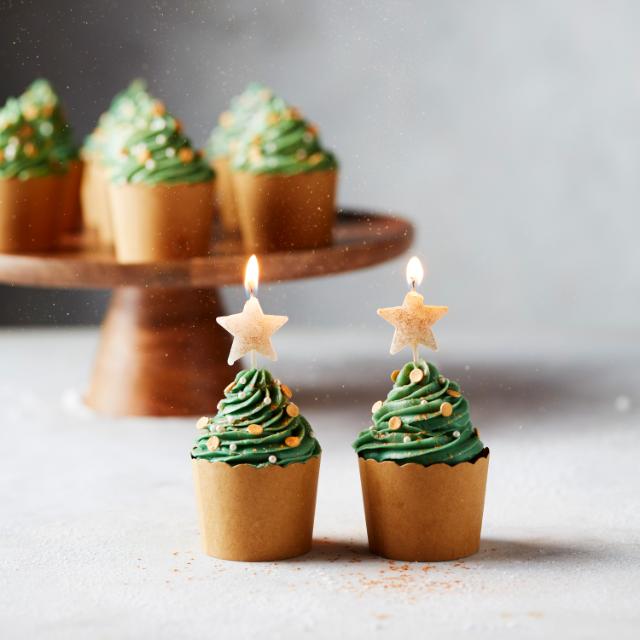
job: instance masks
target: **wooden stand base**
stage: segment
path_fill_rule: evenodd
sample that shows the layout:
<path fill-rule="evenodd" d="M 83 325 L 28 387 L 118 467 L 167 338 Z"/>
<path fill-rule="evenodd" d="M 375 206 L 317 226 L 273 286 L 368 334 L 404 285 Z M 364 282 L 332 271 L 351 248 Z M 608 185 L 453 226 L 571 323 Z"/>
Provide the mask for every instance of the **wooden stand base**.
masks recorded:
<path fill-rule="evenodd" d="M 225 364 L 232 338 L 215 321 L 216 316 L 225 315 L 215 289 L 176 289 L 123 287 L 115 290 L 103 327 L 94 371 L 86 401 L 89 406 L 100 413 L 113 416 L 178 416 L 214 414 L 223 389 L 238 370 Z"/>

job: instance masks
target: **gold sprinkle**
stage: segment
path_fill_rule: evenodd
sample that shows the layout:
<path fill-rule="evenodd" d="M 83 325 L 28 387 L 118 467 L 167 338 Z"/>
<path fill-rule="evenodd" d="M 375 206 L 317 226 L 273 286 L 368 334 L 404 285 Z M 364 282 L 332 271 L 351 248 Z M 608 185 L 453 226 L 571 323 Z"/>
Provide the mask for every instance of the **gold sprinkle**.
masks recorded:
<path fill-rule="evenodd" d="M 252 435 L 253 435 L 257 436 L 262 434 L 263 432 L 263 427 L 260 425 L 256 424 L 252 424 L 247 427 L 247 431 Z"/>
<path fill-rule="evenodd" d="M 314 165 L 318 164 L 323 160 L 324 156 L 321 152 L 316 152 L 310 156 L 308 160 L 309 164 Z"/>
<path fill-rule="evenodd" d="M 449 388 L 446 393 L 450 396 L 456 398 L 461 397 L 461 392 L 453 389 Z"/>
<path fill-rule="evenodd" d="M 178 157 L 182 162 L 186 163 L 191 162 L 194 158 L 194 152 L 191 148 L 184 148 L 180 149 L 178 153 Z"/>
<path fill-rule="evenodd" d="M 371 409 L 372 413 L 376 413 L 383 405 L 383 403 L 380 399 L 373 404 Z"/>
<path fill-rule="evenodd" d="M 45 117 L 49 117 L 53 114 L 54 110 L 54 105 L 50 104 L 45 104 L 42 108 L 42 112 Z"/>
<path fill-rule="evenodd" d="M 297 405 L 293 403 L 289 403 L 286 408 L 286 413 L 291 417 L 295 417 L 299 415 L 299 409 Z"/>
<path fill-rule="evenodd" d="M 4 160 L 4 153 L 2 149 L 0 149 L 0 162 L 3 162 Z"/>
<path fill-rule="evenodd" d="M 25 106 L 23 110 L 24 117 L 28 120 L 35 120 L 38 116 L 38 108 L 34 105 L 29 104 Z"/>
<path fill-rule="evenodd" d="M 280 118 L 278 114 L 274 112 L 272 112 L 267 115 L 266 120 L 266 121 L 268 125 L 273 125 L 277 124 Z"/>
<path fill-rule="evenodd" d="M 137 156 L 137 159 L 140 164 L 144 164 L 145 163 L 149 160 L 151 159 L 151 154 L 149 150 L 145 149 L 139 152 Z"/>
<path fill-rule="evenodd" d="M 235 386 L 235 382 L 236 381 L 232 382 L 224 389 L 224 393 L 226 394 L 230 392 L 234 387 Z"/>
<path fill-rule="evenodd" d="M 292 398 L 293 392 L 292 394 L 292 390 L 286 385 L 287 384 L 281 383 L 280 387 L 282 392 L 288 399 Z"/>
<path fill-rule="evenodd" d="M 416 384 L 423 380 L 424 376 L 424 372 L 420 368 L 416 368 L 411 371 L 409 376 L 410 380 L 412 383 Z"/>
<path fill-rule="evenodd" d="M 397 416 L 393 416 L 389 421 L 389 428 L 394 431 L 395 431 L 401 428 L 402 424 L 402 422 L 401 418 Z"/>
<path fill-rule="evenodd" d="M 33 128 L 27 125 L 24 125 L 18 132 L 18 136 L 22 138 L 28 138 L 32 136 L 33 134 Z"/>
<path fill-rule="evenodd" d="M 196 428 L 199 429 L 203 429 L 207 427 L 208 427 L 210 421 L 208 417 L 204 416 L 200 418 L 199 418 L 196 424 Z"/>
<path fill-rule="evenodd" d="M 290 436 L 285 439 L 285 444 L 289 447 L 293 448 L 299 446 L 300 442 L 300 438 L 295 436 Z"/>
<path fill-rule="evenodd" d="M 447 402 L 443 402 L 440 406 L 440 411 L 442 416 L 447 417 L 451 416 L 453 412 L 453 408 L 451 404 Z"/>
<path fill-rule="evenodd" d="M 179 119 L 175 119 L 175 127 L 177 132 L 181 132 L 183 127 L 182 123 Z"/>
<path fill-rule="evenodd" d="M 218 449 L 220 445 L 220 439 L 216 436 L 211 436 L 207 441 L 207 449 L 210 451 L 214 451 Z"/>
<path fill-rule="evenodd" d="M 396 381 L 400 372 L 399 370 L 394 370 L 390 375 L 391 380 L 394 382 Z"/>
<path fill-rule="evenodd" d="M 36 153 L 36 148 L 34 144 L 30 142 L 29 142 L 24 145 L 24 153 L 29 157 L 33 157 Z"/>
<path fill-rule="evenodd" d="M 156 101 L 153 105 L 151 110 L 154 115 L 159 116 L 163 116 L 166 112 L 166 108 L 164 104 L 160 101 Z"/>
<path fill-rule="evenodd" d="M 229 112 L 230 111 L 226 111 L 219 115 L 219 124 L 224 128 L 228 128 L 233 125 L 235 119 L 233 113 Z"/>

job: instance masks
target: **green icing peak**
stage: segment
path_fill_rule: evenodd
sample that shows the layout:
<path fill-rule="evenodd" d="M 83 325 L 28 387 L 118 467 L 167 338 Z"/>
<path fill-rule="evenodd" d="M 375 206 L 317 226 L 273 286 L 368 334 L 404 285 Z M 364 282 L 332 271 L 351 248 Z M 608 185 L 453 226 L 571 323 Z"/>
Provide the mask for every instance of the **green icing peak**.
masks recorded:
<path fill-rule="evenodd" d="M 241 138 L 232 159 L 233 169 L 259 174 L 267 173 L 290 175 L 312 171 L 335 169 L 338 165 L 335 156 L 322 147 L 316 127 L 303 118 L 299 111 L 278 97 L 272 96 L 259 111 L 255 113 Z"/>
<path fill-rule="evenodd" d="M 0 111 L 0 178 L 13 178 L 26 179 L 64 173 L 68 170 L 68 162 L 77 158 L 77 149 L 73 143 L 71 130 L 65 118 L 57 96 L 47 80 L 38 79 L 18 98 L 9 98 Z"/>
<path fill-rule="evenodd" d="M 275 464 L 282 466 L 298 462 L 304 462 L 322 452 L 306 419 L 298 413 L 297 407 L 290 400 L 291 393 L 287 387 L 272 377 L 271 373 L 264 369 L 240 370 L 233 382 L 225 389 L 224 397 L 218 404 L 218 413 L 201 429 L 191 452 L 193 458 L 236 465 L 244 463 L 259 467 Z"/>
<path fill-rule="evenodd" d="M 385 401 L 376 404 L 372 415 L 373 425 L 359 434 L 353 446 L 360 457 L 381 461 L 393 461 L 399 464 L 412 463 L 427 465 L 438 463 L 456 464 L 474 459 L 483 452 L 484 446 L 470 420 L 467 400 L 462 394 L 457 383 L 442 376 L 434 365 L 421 360 L 417 364 L 407 363 L 400 371 Z M 417 368 L 424 374 L 418 382 L 411 382 L 410 374 Z M 416 380 L 421 374 L 414 374 Z"/>
<path fill-rule="evenodd" d="M 251 82 L 242 93 L 232 99 L 229 109 L 220 115 L 218 125 L 213 131 L 205 147 L 206 153 L 209 158 L 214 158 L 231 155 L 237 147 L 239 138 L 243 135 L 253 116 L 273 98 L 273 91 L 261 83 Z"/>
<path fill-rule="evenodd" d="M 163 102 L 154 101 L 145 113 L 139 113 L 134 121 L 122 125 L 112 132 L 110 145 L 106 151 L 104 159 L 112 180 L 117 183 L 171 184 L 204 182 L 213 179 L 213 171 L 202 158 L 200 152 L 194 150 L 189 139 L 184 135 L 180 121 L 166 112 Z"/>

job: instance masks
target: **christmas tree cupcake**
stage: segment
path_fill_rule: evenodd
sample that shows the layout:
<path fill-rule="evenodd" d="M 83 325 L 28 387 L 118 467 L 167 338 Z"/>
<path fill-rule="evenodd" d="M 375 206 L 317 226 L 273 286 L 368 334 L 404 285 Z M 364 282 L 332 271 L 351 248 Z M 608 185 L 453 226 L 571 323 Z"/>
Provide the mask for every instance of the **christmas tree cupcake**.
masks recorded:
<path fill-rule="evenodd" d="M 245 354 L 251 354 L 252 365 L 247 369 L 240 371 L 226 389 L 213 418 L 203 417 L 197 423 L 199 433 L 191 453 L 203 546 L 206 553 L 219 558 L 243 561 L 273 561 L 305 554 L 311 546 L 321 448 L 309 424 L 293 401 L 291 390 L 265 369 L 255 366 L 256 353 L 277 359 L 270 338 L 288 319 L 284 316 L 265 315 L 255 295 L 257 280 L 257 262 L 252 255 L 247 270 L 246 284 L 250 297 L 240 314 L 218 318 L 218 322 L 234 336 L 229 359 L 230 365 Z"/>
<path fill-rule="evenodd" d="M 0 252 L 48 251 L 57 245 L 59 233 L 58 212 L 64 189 L 60 177 L 63 173 L 63 167 L 52 158 L 53 140 L 47 128 L 42 131 L 38 121 L 38 116 L 28 110 L 24 114 L 20 99 L 10 98 L 0 110 Z"/>
<path fill-rule="evenodd" d="M 100 116 L 98 124 L 94 130 L 86 139 L 81 152 L 84 165 L 84 170 L 81 187 L 81 201 L 84 226 L 95 233 L 98 240 L 102 245 L 111 246 L 113 242 L 113 232 L 109 196 L 109 176 L 108 159 L 116 156 L 123 138 L 137 127 L 143 126 L 155 100 L 147 91 L 145 80 L 136 79 L 124 90 L 114 97 L 108 110 Z"/>
<path fill-rule="evenodd" d="M 411 347 L 414 359 L 392 374 L 393 387 L 384 401 L 376 401 L 372 408 L 372 425 L 360 433 L 353 446 L 358 455 L 370 549 L 376 554 L 393 559 L 413 561 L 434 561 L 455 559 L 474 554 L 479 548 L 489 453 L 470 420 L 468 403 L 459 384 L 443 376 L 435 366 L 418 357 L 418 344 L 437 349 L 431 326 L 447 312 L 447 307 L 428 306 L 421 295 L 413 289 L 406 297 L 402 306 L 378 310 L 379 314 L 396 328 L 391 350 L 392 355 L 405 347 Z M 414 257 L 407 271 L 414 287 L 421 279 L 422 269 Z"/>
<path fill-rule="evenodd" d="M 234 193 L 230 162 L 233 155 L 237 150 L 240 139 L 245 132 L 252 118 L 273 96 L 272 91 L 261 83 L 254 82 L 249 84 L 243 93 L 233 98 L 229 109 L 220 115 L 218 125 L 213 131 L 208 141 L 205 149 L 206 155 L 216 174 L 217 183 L 216 194 L 223 228 L 227 233 L 236 234 L 239 230 L 239 223 Z"/>
<path fill-rule="evenodd" d="M 235 195 L 244 245 L 247 251 L 264 252 L 321 247 L 331 243 L 333 224 L 335 220 L 335 203 L 338 167 L 334 154 L 322 148 L 316 127 L 307 122 L 298 111 L 277 97 L 272 97 L 253 117 L 234 154 L 232 164 Z"/>
<path fill-rule="evenodd" d="M 146 115 L 131 128 L 124 128 L 113 134 L 118 143 L 118 150 L 107 155 L 105 161 L 111 183 L 109 189 L 116 255 L 120 262 L 150 262 L 183 259 L 207 254 L 211 237 L 213 214 L 213 172 L 182 131 L 181 123 L 167 112 L 162 102 L 155 101 Z"/>
<path fill-rule="evenodd" d="M 50 140 L 49 152 L 51 161 L 64 184 L 58 214 L 58 221 L 62 231 L 74 231 L 80 229 L 80 187 L 82 168 L 78 148 L 73 139 L 73 132 L 66 118 L 58 97 L 50 83 L 41 78 L 34 81 L 20 97 L 20 106 L 25 118 L 39 133 L 44 138 Z"/>

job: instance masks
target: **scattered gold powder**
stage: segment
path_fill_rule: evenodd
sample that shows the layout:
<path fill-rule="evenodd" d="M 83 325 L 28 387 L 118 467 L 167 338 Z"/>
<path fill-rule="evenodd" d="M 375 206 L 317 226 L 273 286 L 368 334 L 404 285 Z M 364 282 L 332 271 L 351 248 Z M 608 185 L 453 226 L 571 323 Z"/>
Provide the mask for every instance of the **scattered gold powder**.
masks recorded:
<path fill-rule="evenodd" d="M 447 402 L 443 402 L 440 406 L 440 410 L 441 414 L 445 417 L 447 417 L 451 416 L 453 412 L 453 408 L 451 404 Z"/>
<path fill-rule="evenodd" d="M 220 439 L 216 436 L 211 436 L 207 441 L 207 449 L 210 451 L 214 451 L 218 449 L 220 445 Z"/>
<path fill-rule="evenodd" d="M 291 417 L 295 417 L 299 415 L 299 409 L 297 405 L 293 403 L 289 403 L 286 408 L 286 413 Z"/>
<path fill-rule="evenodd" d="M 401 418 L 397 416 L 393 416 L 389 421 L 389 428 L 394 431 L 400 429 L 401 425 L 402 427 L 402 422 Z"/>
<path fill-rule="evenodd" d="M 261 435 L 263 432 L 263 427 L 260 425 L 256 424 L 252 424 L 247 427 L 247 431 L 251 434 L 257 436 L 257 435 Z"/>
<path fill-rule="evenodd" d="M 205 416 L 199 418 L 196 424 L 196 428 L 198 429 L 202 429 L 206 428 L 209 424 L 209 418 Z"/>

